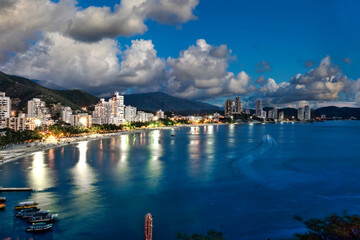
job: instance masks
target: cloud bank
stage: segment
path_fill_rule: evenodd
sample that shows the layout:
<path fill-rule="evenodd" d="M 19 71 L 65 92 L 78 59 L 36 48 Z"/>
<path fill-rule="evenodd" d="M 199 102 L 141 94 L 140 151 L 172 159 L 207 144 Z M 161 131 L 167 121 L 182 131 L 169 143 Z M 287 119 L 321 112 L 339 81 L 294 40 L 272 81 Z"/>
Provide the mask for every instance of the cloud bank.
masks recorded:
<path fill-rule="evenodd" d="M 115 89 L 125 92 L 138 92 L 163 91 L 176 96 L 187 98 L 205 100 L 237 95 L 248 99 L 263 98 L 266 104 L 295 104 L 305 102 L 321 102 L 350 101 L 360 104 L 360 79 L 355 81 L 347 78 L 338 66 L 331 62 L 330 56 L 326 56 L 317 67 L 313 60 L 305 61 L 304 66 L 311 69 L 303 74 L 297 74 L 288 81 L 278 83 L 274 78 L 257 77 L 253 85 L 251 76 L 243 70 L 238 73 L 229 71 L 229 64 L 234 58 L 231 51 L 225 43 L 218 46 L 207 43 L 205 39 L 198 39 L 195 44 L 179 52 L 178 57 L 161 58 L 157 54 L 156 47 L 152 41 L 143 39 L 133 40 L 129 46 L 123 46 L 119 41 L 118 36 L 131 36 L 143 33 L 148 30 L 146 23 L 148 19 L 164 24 L 174 25 L 183 24 L 196 18 L 194 11 L 200 0 L 123 0 L 113 7 L 90 7 L 83 9 L 79 8 L 75 0 L 61 0 L 57 2 L 46 0 L 2 0 L 0 4 L 0 70 L 10 73 L 40 80 L 44 86 L 57 86 L 65 88 L 80 88 L 98 95 L 108 95 Z M 262 60 L 256 66 L 255 73 L 270 74 L 272 69 L 268 61 Z M 344 62 L 351 64 L 351 60 L 345 57 Z"/>

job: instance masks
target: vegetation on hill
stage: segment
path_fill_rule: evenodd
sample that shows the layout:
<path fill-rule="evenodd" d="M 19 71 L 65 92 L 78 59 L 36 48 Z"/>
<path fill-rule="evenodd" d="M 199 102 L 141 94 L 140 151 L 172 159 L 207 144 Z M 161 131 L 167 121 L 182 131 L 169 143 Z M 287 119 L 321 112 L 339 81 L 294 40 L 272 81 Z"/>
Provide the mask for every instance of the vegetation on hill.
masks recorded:
<path fill-rule="evenodd" d="M 91 95 L 83 91 L 77 90 L 54 90 L 44 87 L 40 85 L 35 82 L 25 78 L 16 76 L 8 75 L 4 73 L 0 72 L 0 91 L 4 92 L 12 99 L 18 98 L 21 100 L 18 106 L 18 110 L 24 109 L 27 105 L 27 101 L 31 100 L 33 98 L 41 98 L 47 105 L 60 103 L 64 106 L 69 106 L 73 109 L 79 109 L 82 107 L 94 104 L 98 101 L 98 98 Z"/>
<path fill-rule="evenodd" d="M 132 94 L 124 96 L 125 105 L 130 105 L 136 107 L 140 110 L 142 110 L 154 112 L 160 109 L 166 112 L 171 111 L 176 113 L 187 114 L 197 113 L 212 112 L 221 111 L 221 109 L 213 105 L 197 101 L 189 100 L 171 96 L 161 92 L 152 92 L 150 93 Z"/>

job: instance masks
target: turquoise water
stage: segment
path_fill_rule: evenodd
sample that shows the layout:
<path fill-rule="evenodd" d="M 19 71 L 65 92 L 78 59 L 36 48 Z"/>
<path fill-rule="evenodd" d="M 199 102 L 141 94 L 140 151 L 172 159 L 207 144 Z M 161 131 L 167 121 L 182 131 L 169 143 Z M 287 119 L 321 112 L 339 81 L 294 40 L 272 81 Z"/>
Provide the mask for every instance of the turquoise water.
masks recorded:
<path fill-rule="evenodd" d="M 303 225 L 293 219 L 294 214 L 305 218 L 320 217 L 336 212 L 341 214 L 344 209 L 351 213 L 360 214 L 360 121 L 334 121 L 314 124 L 295 123 L 256 125 L 231 125 L 191 127 L 147 131 L 105 139 L 79 143 L 36 153 L 31 156 L 0 166 L 0 186 L 18 187 L 29 186 L 38 190 L 32 193 L 2 193 L 8 200 L 7 209 L 0 212 L 0 240 L 7 237 L 22 239 L 96 239 L 143 239 L 144 217 L 149 212 L 154 216 L 153 240 L 175 239 L 177 231 L 189 233 L 197 232 L 205 233 L 209 228 L 224 232 L 225 239 L 282 239 L 304 230 Z M 55 223 L 52 231 L 44 234 L 29 234 L 24 231 L 27 224 L 13 216 L 13 206 L 19 201 L 34 200 L 40 203 L 40 207 L 59 214 L 59 221 Z"/>

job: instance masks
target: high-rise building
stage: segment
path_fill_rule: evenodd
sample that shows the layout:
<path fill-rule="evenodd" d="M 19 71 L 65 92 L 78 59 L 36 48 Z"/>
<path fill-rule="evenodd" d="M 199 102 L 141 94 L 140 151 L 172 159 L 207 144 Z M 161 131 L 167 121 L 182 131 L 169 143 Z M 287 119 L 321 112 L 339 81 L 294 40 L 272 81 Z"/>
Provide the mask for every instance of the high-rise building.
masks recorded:
<path fill-rule="evenodd" d="M 268 112 L 268 116 L 266 116 L 270 119 L 274 119 L 274 111 L 273 110 L 269 110 Z"/>
<path fill-rule="evenodd" d="M 309 105 L 306 105 L 304 109 L 304 117 L 305 121 L 307 121 L 311 120 L 311 109 Z"/>
<path fill-rule="evenodd" d="M 149 212 L 145 217 L 145 231 L 144 229 L 145 236 L 145 240 L 152 240 L 153 221 L 152 215 Z"/>
<path fill-rule="evenodd" d="M 161 109 L 156 112 L 156 117 L 160 119 L 164 119 L 165 117 L 164 111 L 162 111 Z"/>
<path fill-rule="evenodd" d="M 298 120 L 303 121 L 304 119 L 304 109 L 305 108 L 301 107 L 299 108 L 298 109 L 298 117 L 297 115 Z"/>
<path fill-rule="evenodd" d="M 52 119 L 51 120 L 51 115 L 49 109 L 46 107 L 45 102 L 38 98 L 33 98 L 32 100 L 28 101 L 27 116 L 28 118 L 32 118 L 39 119 L 36 121 L 41 123 L 37 125 L 51 125 L 54 123 Z"/>
<path fill-rule="evenodd" d="M 10 117 L 11 106 L 11 102 L 10 98 L 5 96 L 5 92 L 0 92 L 0 118 L 6 118 Z"/>
<path fill-rule="evenodd" d="M 61 110 L 61 120 L 67 123 L 70 123 L 70 116 L 72 113 L 72 109 L 70 107 L 66 106 L 67 107 L 62 107 Z"/>
<path fill-rule="evenodd" d="M 275 119 L 278 119 L 278 111 L 277 107 L 273 107 L 273 117 L 271 118 Z"/>
<path fill-rule="evenodd" d="M 93 123 L 98 124 L 114 124 L 118 125 L 124 122 L 125 120 L 125 115 L 124 96 L 119 95 L 119 92 L 114 92 L 114 94 L 112 98 L 111 97 L 107 103 L 104 98 L 100 99 L 99 103 L 95 105 L 93 115 Z"/>
<path fill-rule="evenodd" d="M 125 120 L 128 122 L 132 122 L 136 120 L 137 110 L 137 108 L 135 107 L 129 106 L 125 106 Z"/>
<path fill-rule="evenodd" d="M 282 121 L 284 120 L 284 112 L 283 111 L 279 113 L 279 120 Z"/>
<path fill-rule="evenodd" d="M 260 117 L 262 117 L 262 111 L 263 105 L 261 104 L 263 104 L 261 99 L 259 99 L 256 101 L 256 105 L 255 116 Z"/>
<path fill-rule="evenodd" d="M 92 117 L 86 113 L 80 113 L 78 114 L 71 114 L 70 117 L 70 123 L 72 126 L 76 126 L 88 128 L 91 128 L 92 124 Z"/>
<path fill-rule="evenodd" d="M 262 110 L 261 111 L 260 118 L 266 119 L 267 116 L 266 111 Z"/>
<path fill-rule="evenodd" d="M 240 114 L 243 110 L 242 102 L 241 102 L 239 97 L 236 97 L 235 100 L 235 108 L 234 113 L 236 114 Z"/>
<path fill-rule="evenodd" d="M 225 105 L 225 116 L 228 116 L 232 114 L 233 107 L 233 103 L 231 99 L 227 99 L 229 100 L 226 100 Z"/>

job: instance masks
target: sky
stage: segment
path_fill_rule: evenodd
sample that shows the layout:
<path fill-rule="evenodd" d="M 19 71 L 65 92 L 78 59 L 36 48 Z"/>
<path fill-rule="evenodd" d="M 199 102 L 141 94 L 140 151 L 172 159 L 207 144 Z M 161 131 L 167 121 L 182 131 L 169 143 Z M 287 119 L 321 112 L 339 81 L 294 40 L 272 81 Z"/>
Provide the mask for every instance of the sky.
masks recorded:
<path fill-rule="evenodd" d="M 222 106 L 226 99 L 238 96 L 250 107 L 260 97 L 267 106 L 301 106 L 307 104 L 316 107 L 331 105 L 342 106 L 360 106 L 360 17 L 358 13 L 360 2 L 356 0 L 272 0 L 117 0 L 100 1 L 96 0 L 60 0 L 56 1 L 42 0 L 0 0 L 0 71 L 38 80 L 44 86 L 63 89 L 82 89 L 98 96 L 110 96 L 115 89 L 125 93 L 161 91 L 179 97 L 198 100 Z"/>

